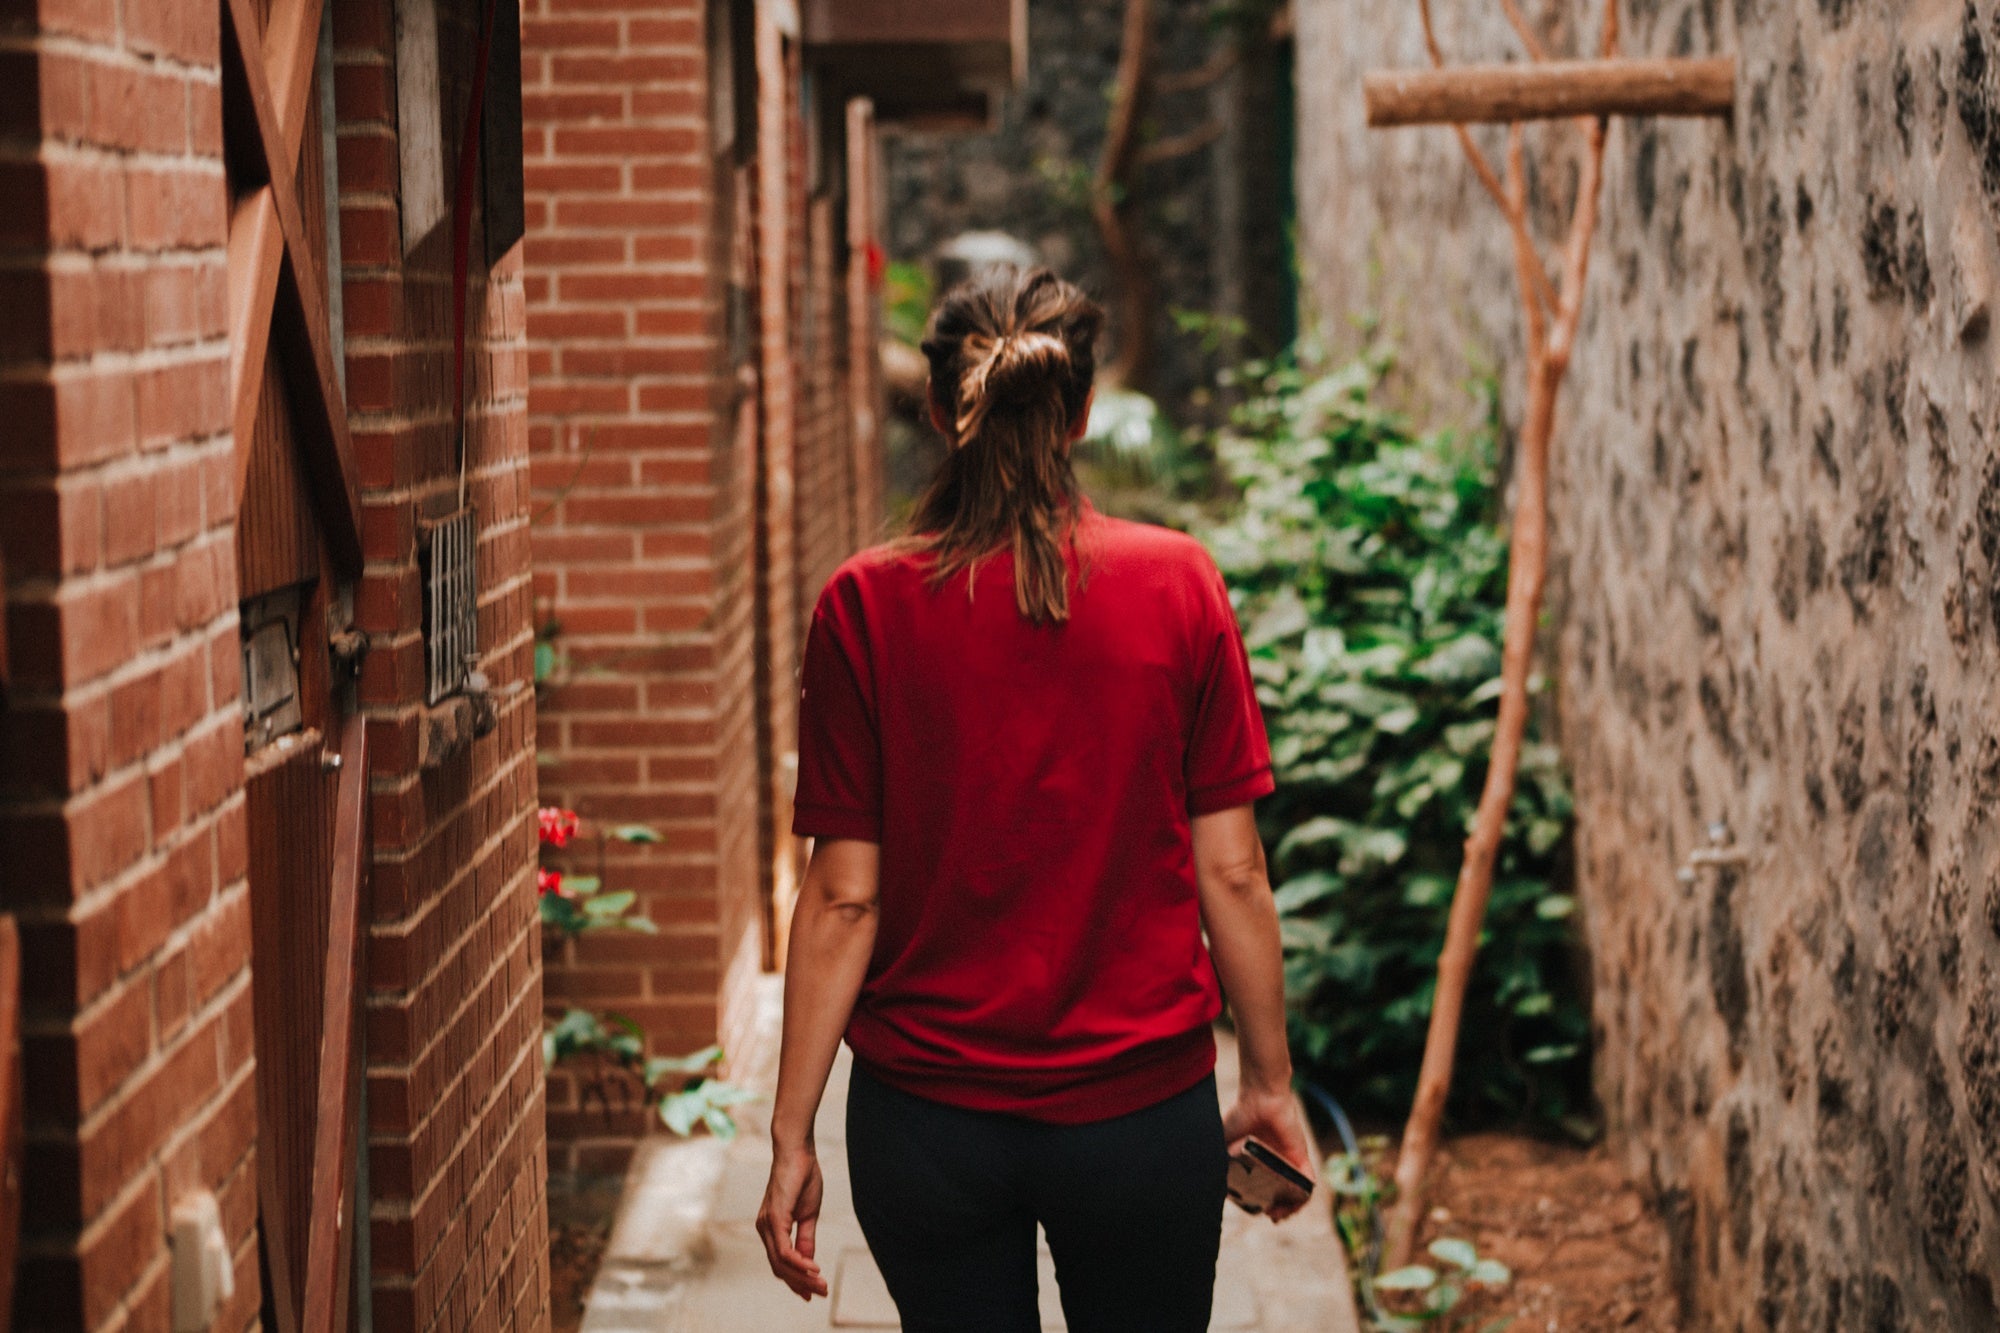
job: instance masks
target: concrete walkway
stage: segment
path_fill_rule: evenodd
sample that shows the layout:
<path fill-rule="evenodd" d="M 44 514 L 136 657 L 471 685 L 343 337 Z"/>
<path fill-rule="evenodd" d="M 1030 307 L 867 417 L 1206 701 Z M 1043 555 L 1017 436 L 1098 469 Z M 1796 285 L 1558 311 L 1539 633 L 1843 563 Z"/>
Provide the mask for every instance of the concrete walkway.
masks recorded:
<path fill-rule="evenodd" d="M 582 1333 L 817 1333 L 829 1329 L 897 1330 L 896 1312 L 854 1217 L 847 1171 L 843 1121 L 849 1059 L 844 1047 L 819 1114 L 817 1135 L 826 1189 L 817 1247 L 833 1298 L 803 1303 L 771 1275 L 753 1223 L 769 1170 L 768 1101 L 741 1108 L 743 1132 L 735 1141 L 652 1139 L 635 1155 L 607 1253 L 590 1296 Z M 1323 1200 L 1279 1228 L 1226 1205 L 1212 1329 L 1232 1333 L 1359 1333 L 1342 1253 Z M 774 1084 L 781 980 L 768 978 L 761 998 L 757 1041 L 731 1061 L 734 1079 L 768 1092 Z M 1051 1263 L 1043 1247 L 1040 1294 L 1044 1330 L 1064 1329 Z M 1226 1047 L 1218 1071 L 1225 1103 L 1233 1093 L 1235 1055 Z"/>

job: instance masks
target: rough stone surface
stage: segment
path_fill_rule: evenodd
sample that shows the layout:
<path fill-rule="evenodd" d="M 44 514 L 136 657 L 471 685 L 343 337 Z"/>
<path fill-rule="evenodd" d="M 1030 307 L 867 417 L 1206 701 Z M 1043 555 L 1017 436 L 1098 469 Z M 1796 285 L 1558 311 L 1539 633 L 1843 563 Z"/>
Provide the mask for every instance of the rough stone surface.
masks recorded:
<path fill-rule="evenodd" d="M 1553 642 L 1562 737 L 1578 793 L 1581 915 L 1592 958 L 1600 1087 L 1614 1140 L 1663 1202 L 1678 1298 L 1691 1328 L 1876 1330 L 2000 1328 L 2000 880 L 1995 819 L 2000 810 L 2000 471 L 1991 442 L 2000 411 L 1989 310 L 2000 220 L 2000 3 L 1980 0 L 1625 0 L 1628 53 L 1736 53 L 1741 63 L 1734 121 L 1625 120 L 1613 128 L 1587 317 L 1557 428 Z M 1380 310 L 1423 382 L 1445 385 L 1489 355 L 1509 385 L 1519 378 L 1519 322 L 1506 234 L 1445 131 L 1363 132 L 1356 86 L 1362 69 L 1421 59 L 1413 5 L 1398 20 L 1359 0 L 1304 0 L 1300 7 L 1302 242 L 1323 322 L 1337 337 L 1352 312 Z M 1573 177 L 1575 134 L 1559 126 L 1530 131 L 1542 229 L 1550 247 Z M 1439 4 L 1440 32 L 1455 54 L 1489 59 L 1508 49 L 1497 3 Z M 1675 876 L 1715 821 L 1727 822 L 1745 864 Z M 1586 0 L 1527 5 L 1535 19 L 1595 17 Z"/>

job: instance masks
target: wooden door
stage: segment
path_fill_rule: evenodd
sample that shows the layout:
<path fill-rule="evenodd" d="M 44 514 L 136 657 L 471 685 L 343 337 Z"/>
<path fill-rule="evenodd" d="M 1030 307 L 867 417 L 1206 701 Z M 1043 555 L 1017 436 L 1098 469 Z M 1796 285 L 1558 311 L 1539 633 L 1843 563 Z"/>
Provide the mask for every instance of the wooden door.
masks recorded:
<path fill-rule="evenodd" d="M 348 1325 L 356 1211 L 354 1159 L 362 1062 L 356 1041 L 367 796 L 366 732 L 351 700 L 352 635 L 343 612 L 360 569 L 358 490 L 337 358 L 340 329 L 328 302 L 338 286 L 337 229 L 331 222 L 326 120 L 332 72 L 325 0 L 223 0 L 225 146 L 232 203 L 228 255 L 233 419 L 239 501 L 237 551 L 243 627 L 246 777 L 265 1320 L 282 1331 L 343 1329 Z"/>

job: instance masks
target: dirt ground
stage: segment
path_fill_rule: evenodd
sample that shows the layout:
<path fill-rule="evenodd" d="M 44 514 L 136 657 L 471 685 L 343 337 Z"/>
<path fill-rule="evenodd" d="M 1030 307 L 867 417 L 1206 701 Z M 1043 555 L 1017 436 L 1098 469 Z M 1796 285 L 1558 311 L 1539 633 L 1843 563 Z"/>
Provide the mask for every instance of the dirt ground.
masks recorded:
<path fill-rule="evenodd" d="M 549 1179 L 549 1258 L 553 1333 L 574 1333 L 580 1326 L 587 1297 L 609 1239 L 622 1183 L 621 1177 L 575 1179 L 556 1174 Z"/>
<path fill-rule="evenodd" d="M 1510 1333 L 1675 1333 L 1677 1326 L 1665 1268 L 1664 1229 L 1639 1190 L 1626 1182 L 1603 1147 L 1586 1149 L 1506 1134 L 1478 1134 L 1451 1140 L 1440 1153 L 1433 1174 L 1432 1208 L 1420 1238 L 1423 1244 L 1447 1235 L 1472 1241 L 1481 1256 L 1498 1260 L 1512 1269 L 1513 1281 L 1502 1289 L 1473 1288 L 1445 1327 L 1480 1333 L 1498 1324 Z M 1376 1168 L 1385 1175 L 1393 1171 L 1393 1158 Z"/>

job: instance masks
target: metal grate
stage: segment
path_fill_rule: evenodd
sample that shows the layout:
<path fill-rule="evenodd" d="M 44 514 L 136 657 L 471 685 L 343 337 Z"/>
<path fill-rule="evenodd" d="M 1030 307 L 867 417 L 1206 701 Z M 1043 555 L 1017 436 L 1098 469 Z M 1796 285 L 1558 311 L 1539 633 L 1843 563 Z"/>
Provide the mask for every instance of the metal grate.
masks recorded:
<path fill-rule="evenodd" d="M 428 703 L 435 704 L 461 689 L 477 658 L 477 594 L 475 572 L 476 533 L 473 509 L 465 508 L 429 525 L 423 580 Z"/>

